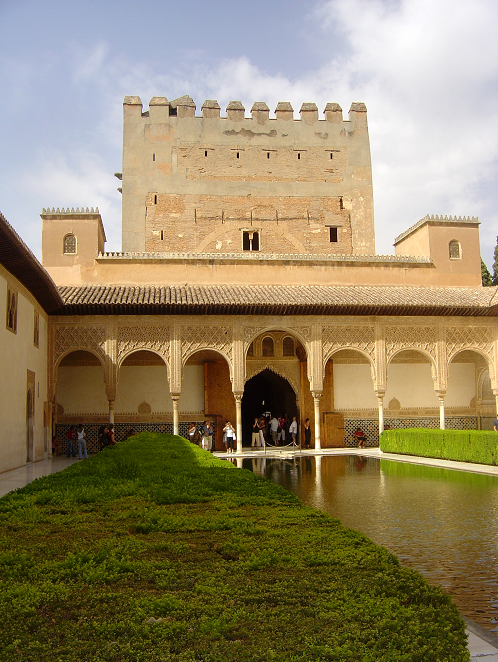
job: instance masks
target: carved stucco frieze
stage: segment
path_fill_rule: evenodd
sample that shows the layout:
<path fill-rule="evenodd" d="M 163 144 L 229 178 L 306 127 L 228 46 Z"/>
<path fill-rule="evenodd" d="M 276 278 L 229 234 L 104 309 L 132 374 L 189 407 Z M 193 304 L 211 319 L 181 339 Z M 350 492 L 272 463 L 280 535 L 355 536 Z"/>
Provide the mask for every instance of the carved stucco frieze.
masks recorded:
<path fill-rule="evenodd" d="M 206 325 L 200 325 L 198 326 L 181 326 L 181 335 L 182 361 L 185 362 L 189 356 L 198 350 L 209 349 L 217 350 L 227 357 L 232 371 L 232 337 L 233 335 L 231 326 Z"/>
<path fill-rule="evenodd" d="M 53 338 L 53 365 L 56 365 L 62 356 L 72 351 L 83 350 L 91 351 L 101 358 L 105 363 L 106 353 L 107 330 L 105 326 L 74 326 L 64 325 L 55 328 Z"/>
<path fill-rule="evenodd" d="M 343 349 L 357 349 L 363 352 L 373 360 L 375 355 L 375 328 L 372 326 L 359 325 L 355 326 L 351 325 L 345 325 L 341 326 L 326 326 L 322 328 L 322 338 L 324 362 L 336 351 Z"/>
<path fill-rule="evenodd" d="M 390 325 L 385 327 L 386 349 L 387 361 L 389 362 L 392 357 L 400 351 L 409 349 L 416 350 L 421 350 L 429 355 L 435 364 L 437 353 L 437 330 L 435 326 L 427 325 Z"/>
<path fill-rule="evenodd" d="M 149 350 L 158 353 L 168 364 L 170 356 L 170 331 L 169 327 L 161 326 L 123 326 L 118 329 L 118 339 L 117 346 L 118 363 L 120 366 L 124 357 L 133 351 L 142 350 Z"/>
<path fill-rule="evenodd" d="M 445 332 L 446 351 L 448 363 L 451 362 L 452 358 L 459 352 L 466 349 L 473 350 L 479 350 L 487 356 L 489 361 L 494 364 L 495 337 L 496 333 L 494 328 L 490 326 L 465 324 L 465 326 L 446 327 Z"/>

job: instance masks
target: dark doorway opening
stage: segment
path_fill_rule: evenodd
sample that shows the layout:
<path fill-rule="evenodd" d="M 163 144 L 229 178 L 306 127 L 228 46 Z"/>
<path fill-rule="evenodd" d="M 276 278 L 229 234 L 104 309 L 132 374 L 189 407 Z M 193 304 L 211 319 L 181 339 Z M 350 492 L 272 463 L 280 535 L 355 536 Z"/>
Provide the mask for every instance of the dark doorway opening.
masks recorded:
<path fill-rule="evenodd" d="M 286 414 L 291 418 L 298 415 L 296 397 L 294 391 L 287 380 L 266 368 L 246 382 L 242 402 L 243 445 L 250 445 L 253 419 L 260 416 L 265 412 L 270 412 L 278 417 Z"/>

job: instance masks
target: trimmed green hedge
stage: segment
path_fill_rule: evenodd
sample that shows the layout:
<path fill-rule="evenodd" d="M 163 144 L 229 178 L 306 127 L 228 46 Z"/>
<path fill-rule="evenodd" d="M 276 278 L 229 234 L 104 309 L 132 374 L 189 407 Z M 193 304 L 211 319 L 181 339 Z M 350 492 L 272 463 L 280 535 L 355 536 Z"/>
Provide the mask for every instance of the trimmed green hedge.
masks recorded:
<path fill-rule="evenodd" d="M 410 429 L 396 429 L 384 431 L 380 437 L 380 449 L 385 452 L 476 463 L 492 465 L 498 465 L 498 433 L 491 431 L 461 430 L 448 430 L 417 428 Z"/>
<path fill-rule="evenodd" d="M 178 437 L 144 433 L 56 474 L 38 480 L 0 500 L 0 659 L 15 662 L 50 660 L 61 662 L 267 662 L 468 662 L 464 624 L 450 598 L 438 587 L 431 587 L 418 573 L 400 566 L 396 556 L 324 513 L 303 505 L 296 497 L 271 482 L 221 460 Z"/>

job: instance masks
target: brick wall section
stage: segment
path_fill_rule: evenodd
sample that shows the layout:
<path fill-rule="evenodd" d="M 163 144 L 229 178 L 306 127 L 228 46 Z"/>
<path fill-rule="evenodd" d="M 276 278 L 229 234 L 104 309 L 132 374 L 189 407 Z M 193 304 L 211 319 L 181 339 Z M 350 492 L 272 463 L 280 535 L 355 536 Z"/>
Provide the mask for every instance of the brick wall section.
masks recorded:
<path fill-rule="evenodd" d="M 235 428 L 236 422 L 236 414 L 235 401 L 232 390 L 228 365 L 225 361 L 217 363 L 205 362 L 205 409 L 206 417 L 209 418 L 209 414 L 217 416 L 217 428 L 215 438 L 215 447 L 217 451 L 226 449 L 222 442 L 223 434 L 222 430 L 227 421 L 230 421 Z"/>
<path fill-rule="evenodd" d="M 273 253 L 352 254 L 352 243 L 350 214 L 339 197 L 283 196 L 265 197 L 165 194 L 149 193 L 147 198 L 146 233 L 146 251 L 243 253 L 242 234 L 244 230 L 260 231 L 260 252 Z M 338 242 L 331 242 L 329 226 L 338 227 Z"/>

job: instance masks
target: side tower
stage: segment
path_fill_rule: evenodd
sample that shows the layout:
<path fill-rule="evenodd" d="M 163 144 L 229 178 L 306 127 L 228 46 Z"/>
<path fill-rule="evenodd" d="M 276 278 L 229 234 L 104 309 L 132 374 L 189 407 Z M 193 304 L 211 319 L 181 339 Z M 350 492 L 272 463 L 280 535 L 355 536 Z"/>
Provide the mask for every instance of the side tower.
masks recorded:
<path fill-rule="evenodd" d="M 366 110 L 364 103 L 353 103 L 345 122 L 339 104 L 328 103 L 324 111 L 325 119 L 319 121 L 317 105 L 310 103 L 302 104 L 299 120 L 295 120 L 291 103 L 280 101 L 275 110 L 275 119 L 269 119 L 269 107 L 263 102 L 254 102 L 249 119 L 241 102 L 233 101 L 228 104 L 225 117 L 220 117 L 220 105 L 214 100 L 204 101 L 201 117 L 195 116 L 195 102 L 187 96 L 170 102 L 164 97 L 151 98 L 148 112 L 143 112 L 140 97 L 124 97 L 123 169 L 122 174 L 123 216 L 122 225 L 123 252 L 177 252 L 220 254 L 237 254 L 250 251 L 272 254 L 375 254 L 374 235 L 372 177 Z"/>
<path fill-rule="evenodd" d="M 87 279 L 89 272 L 93 272 L 97 256 L 104 251 L 106 239 L 101 217 L 98 208 L 78 208 L 44 209 L 41 215 L 42 221 L 42 264 L 56 282 L 70 285 L 79 284 Z"/>

